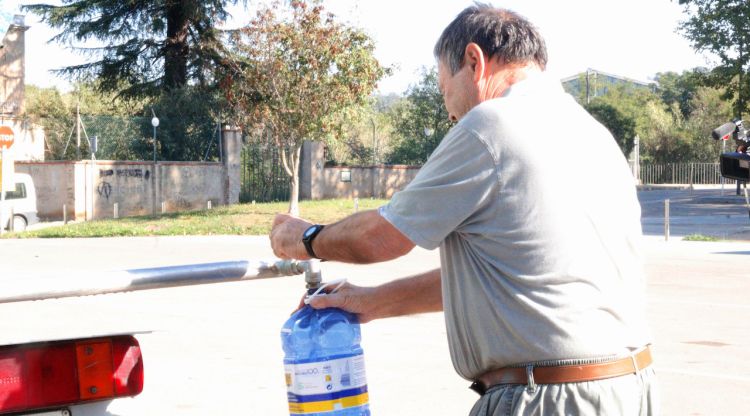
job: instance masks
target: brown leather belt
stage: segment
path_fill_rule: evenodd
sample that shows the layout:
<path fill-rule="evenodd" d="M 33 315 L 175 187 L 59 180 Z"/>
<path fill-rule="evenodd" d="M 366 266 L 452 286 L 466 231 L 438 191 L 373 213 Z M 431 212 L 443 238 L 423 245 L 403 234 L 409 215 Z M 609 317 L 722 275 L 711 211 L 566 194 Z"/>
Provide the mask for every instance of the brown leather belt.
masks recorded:
<path fill-rule="evenodd" d="M 650 366 L 652 362 L 650 347 L 647 346 L 632 356 L 610 361 L 591 364 L 539 367 L 530 366 L 524 367 L 508 367 L 490 371 L 482 375 L 469 387 L 481 395 L 494 385 L 508 384 L 552 384 L 581 382 L 598 380 L 633 374 Z"/>

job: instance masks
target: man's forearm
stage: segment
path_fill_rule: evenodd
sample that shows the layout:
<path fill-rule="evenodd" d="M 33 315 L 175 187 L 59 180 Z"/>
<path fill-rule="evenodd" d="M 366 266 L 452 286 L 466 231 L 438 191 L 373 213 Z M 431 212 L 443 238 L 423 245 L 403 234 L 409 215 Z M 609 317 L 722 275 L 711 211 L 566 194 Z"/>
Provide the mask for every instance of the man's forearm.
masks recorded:
<path fill-rule="evenodd" d="M 440 270 L 436 269 L 425 273 L 389 282 L 374 288 L 377 302 L 373 315 L 375 319 L 431 312 L 438 312 L 443 310 Z"/>
<path fill-rule="evenodd" d="M 441 278 L 439 270 L 433 270 L 425 273 L 392 281 L 375 287 L 361 287 L 346 283 L 339 291 L 323 296 L 318 296 L 310 298 L 310 305 L 317 309 L 333 307 L 345 310 L 357 315 L 361 323 L 365 323 L 377 319 L 422 313 L 443 311 L 442 301 Z"/>
<path fill-rule="evenodd" d="M 408 253 L 415 246 L 412 242 L 379 214 L 377 210 L 371 210 L 352 215 L 338 222 L 326 226 L 313 243 L 314 250 L 317 256 L 324 259 L 352 263 L 364 264 L 390 260 Z"/>

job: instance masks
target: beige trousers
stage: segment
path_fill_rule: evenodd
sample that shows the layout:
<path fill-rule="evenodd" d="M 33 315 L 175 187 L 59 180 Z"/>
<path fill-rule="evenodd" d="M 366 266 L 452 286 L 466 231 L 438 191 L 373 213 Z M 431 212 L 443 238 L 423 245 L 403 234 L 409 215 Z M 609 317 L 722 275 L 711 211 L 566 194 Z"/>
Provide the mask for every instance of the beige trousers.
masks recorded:
<path fill-rule="evenodd" d="M 608 416 L 650 416 L 659 414 L 659 401 L 656 377 L 652 366 L 636 374 L 589 382 L 539 385 L 532 386 L 522 385 L 501 385 L 491 388 L 477 401 L 469 416 L 515 416 L 528 415 L 541 416 L 562 415 L 581 416 L 585 415 Z"/>

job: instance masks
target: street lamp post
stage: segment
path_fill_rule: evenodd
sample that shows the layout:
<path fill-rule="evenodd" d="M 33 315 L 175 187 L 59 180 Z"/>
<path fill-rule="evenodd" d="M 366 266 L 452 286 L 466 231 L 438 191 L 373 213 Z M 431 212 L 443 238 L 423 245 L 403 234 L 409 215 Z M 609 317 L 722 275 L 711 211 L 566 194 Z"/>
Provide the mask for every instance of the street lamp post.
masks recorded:
<path fill-rule="evenodd" d="M 156 129 L 159 125 L 159 120 L 156 116 L 154 111 L 152 107 L 152 112 L 153 118 L 151 119 L 151 123 L 153 127 L 153 163 L 154 161 L 153 171 L 151 176 L 152 184 L 152 215 L 155 215 L 156 211 L 157 200 L 156 189 L 156 173 L 157 168 L 156 161 L 157 163 L 156 148 Z"/>
<path fill-rule="evenodd" d="M 153 160 L 155 164 L 156 162 L 156 129 L 159 125 L 159 120 L 155 115 L 155 114 L 152 108 L 153 119 L 152 117 L 151 122 L 151 123 L 153 127 Z"/>

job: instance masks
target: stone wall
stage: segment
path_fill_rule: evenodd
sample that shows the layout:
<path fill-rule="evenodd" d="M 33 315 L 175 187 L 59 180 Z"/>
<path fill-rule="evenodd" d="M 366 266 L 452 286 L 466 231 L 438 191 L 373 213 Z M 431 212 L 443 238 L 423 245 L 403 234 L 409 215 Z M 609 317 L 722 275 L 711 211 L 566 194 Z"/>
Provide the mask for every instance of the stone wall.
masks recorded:
<path fill-rule="evenodd" d="M 392 197 L 394 193 L 404 188 L 417 174 L 419 167 L 399 165 L 379 165 L 375 166 L 353 167 L 344 167 L 340 166 L 324 168 L 320 186 L 322 190 L 322 198 L 381 198 L 388 199 Z"/>
<path fill-rule="evenodd" d="M 75 175 L 75 164 L 71 162 L 15 162 L 15 172 L 29 174 L 34 181 L 36 190 L 38 216 L 42 219 L 63 219 L 63 205 L 67 206 L 70 219 L 75 207 L 75 183 L 72 179 Z"/>
<path fill-rule="evenodd" d="M 67 218 L 75 220 L 113 218 L 116 203 L 120 217 L 161 213 L 163 207 L 166 212 L 205 209 L 209 200 L 213 206 L 239 203 L 239 173 L 241 138 L 239 130 L 227 127 L 223 131 L 222 140 L 223 162 L 74 161 L 37 162 L 27 161 L 16 161 L 15 172 L 31 174 L 36 189 L 38 215 L 43 220 L 59 220 L 63 218 L 63 205 L 68 209 Z"/>
<path fill-rule="evenodd" d="M 67 218 L 73 220 L 113 218 L 116 203 L 119 217 L 162 213 L 162 208 L 167 212 L 204 209 L 210 200 L 212 206 L 239 203 L 241 156 L 241 132 L 236 128 L 224 127 L 222 138 L 222 162 L 76 161 L 16 161 L 15 172 L 31 174 L 36 187 L 38 216 L 43 220 L 59 220 L 63 218 L 63 206 L 67 208 Z M 403 166 L 325 167 L 322 143 L 305 143 L 301 166 L 301 199 L 357 198 L 390 198 L 397 191 L 404 188 L 417 174 L 419 167 Z"/>
<path fill-rule="evenodd" d="M 63 218 L 63 206 L 67 206 L 69 219 L 90 219 L 113 218 L 116 203 L 119 216 L 147 215 L 161 212 L 163 201 L 166 212 L 203 209 L 210 200 L 213 206 L 226 204 L 224 169 L 222 163 L 198 162 L 157 162 L 86 161 L 82 162 L 16 162 L 16 172 L 31 174 L 36 188 L 38 216 L 43 220 L 59 220 Z"/>
<path fill-rule="evenodd" d="M 356 166 L 349 167 L 345 166 L 325 167 L 323 144 L 318 142 L 305 142 L 302 150 L 300 199 L 361 198 L 391 198 L 394 193 L 404 188 L 416 175 L 419 170 L 420 166 L 392 165 Z"/>

